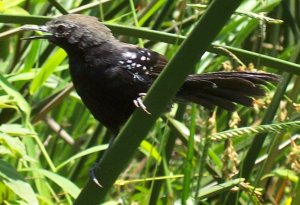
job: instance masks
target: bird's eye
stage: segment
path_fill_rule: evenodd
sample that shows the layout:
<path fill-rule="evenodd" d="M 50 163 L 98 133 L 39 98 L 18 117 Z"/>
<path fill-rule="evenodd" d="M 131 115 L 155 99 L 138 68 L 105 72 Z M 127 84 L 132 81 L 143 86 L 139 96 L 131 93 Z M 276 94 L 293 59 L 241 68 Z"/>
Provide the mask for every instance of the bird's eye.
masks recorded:
<path fill-rule="evenodd" d="M 56 29 L 57 34 L 58 33 L 62 33 L 66 32 L 67 29 L 66 26 L 65 26 L 61 24 L 57 26 Z"/>

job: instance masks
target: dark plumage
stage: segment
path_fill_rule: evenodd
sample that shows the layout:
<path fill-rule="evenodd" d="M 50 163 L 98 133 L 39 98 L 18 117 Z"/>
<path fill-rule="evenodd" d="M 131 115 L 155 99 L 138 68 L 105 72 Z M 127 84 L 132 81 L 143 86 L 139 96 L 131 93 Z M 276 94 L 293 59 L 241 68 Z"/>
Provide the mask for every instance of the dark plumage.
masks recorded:
<path fill-rule="evenodd" d="M 126 121 L 136 107 L 133 101 L 137 99 L 140 93 L 146 93 L 153 82 L 168 62 L 165 57 L 153 51 L 128 44 L 120 42 L 114 38 L 109 29 L 97 20 L 97 18 L 75 14 L 71 14 L 58 17 L 49 22 L 44 26 L 25 26 L 24 30 L 39 30 L 49 33 L 45 35 L 36 37 L 29 37 L 29 39 L 44 38 L 61 47 L 68 53 L 70 70 L 71 76 L 76 90 L 84 103 L 91 112 L 95 118 L 113 132 L 117 132 L 122 124 Z M 216 73 L 199 74 L 189 75 L 176 96 L 176 100 L 190 101 L 204 106 L 208 108 L 212 108 L 216 105 L 229 110 L 235 110 L 235 103 L 251 106 L 253 102 L 252 97 L 259 97 L 264 96 L 265 92 L 260 85 L 270 82 L 278 82 L 278 76 L 268 73 L 244 72 L 214 72 Z"/>

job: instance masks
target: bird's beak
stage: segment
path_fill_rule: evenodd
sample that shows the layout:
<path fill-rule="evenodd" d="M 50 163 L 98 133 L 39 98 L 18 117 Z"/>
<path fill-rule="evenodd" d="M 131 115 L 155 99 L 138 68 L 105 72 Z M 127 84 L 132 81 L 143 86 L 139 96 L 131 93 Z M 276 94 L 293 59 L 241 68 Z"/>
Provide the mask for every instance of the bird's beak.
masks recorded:
<path fill-rule="evenodd" d="M 40 31 L 44 33 L 42 35 L 26 37 L 21 39 L 22 40 L 26 40 L 43 39 L 48 39 L 53 35 L 50 32 L 48 27 L 44 25 L 43 26 L 33 25 L 25 25 L 21 27 L 20 30 L 27 31 Z"/>

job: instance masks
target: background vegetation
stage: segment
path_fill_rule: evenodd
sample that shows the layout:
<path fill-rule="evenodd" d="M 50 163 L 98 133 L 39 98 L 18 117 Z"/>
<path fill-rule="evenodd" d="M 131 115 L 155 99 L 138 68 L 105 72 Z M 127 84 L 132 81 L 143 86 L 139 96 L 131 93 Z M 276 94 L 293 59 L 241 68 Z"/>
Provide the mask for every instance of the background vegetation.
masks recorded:
<path fill-rule="evenodd" d="M 225 70 L 261 70 L 278 74 L 283 77 L 277 87 L 269 84 L 267 97 L 256 101 L 253 109 L 239 106 L 236 112 L 232 113 L 219 109 L 209 111 L 197 105 L 174 104 L 170 112 L 158 119 L 146 136 L 139 133 L 147 132 L 159 111 L 152 118 L 138 111 L 118 137 L 119 147 L 128 140 L 118 152 L 110 152 L 106 159 L 106 165 L 99 170 L 103 184 L 114 175 L 119 178 L 112 187 L 107 186 L 103 188 L 84 186 L 89 178 L 89 170 L 107 147 L 110 135 L 105 128 L 94 120 L 73 90 L 68 71 L 68 60 L 64 51 L 44 41 L 22 41 L 21 38 L 31 34 L 20 32 L 19 26 L 25 24 L 42 24 L 55 16 L 67 13 L 79 13 L 95 16 L 108 25 L 120 40 L 155 50 L 171 59 L 182 46 L 182 41 L 198 26 L 197 22 L 207 9 L 208 1 L 139 0 L 113 1 L 105 0 L 99 1 L 79 0 L 61 1 L 50 0 L 46 2 L 41 0 L 1 0 L 0 5 L 0 196 L 0 204 L 72 204 L 79 195 L 76 204 L 99 204 L 100 200 L 108 204 L 222 204 L 226 205 L 239 204 L 300 204 L 300 187 L 299 183 L 300 169 L 300 153 L 298 129 L 300 123 L 298 99 L 300 66 L 299 65 L 299 42 L 300 2 L 292 0 L 243 0 L 238 9 L 223 28 L 218 30 L 220 16 L 232 14 L 230 10 L 211 11 L 210 16 L 198 39 L 194 38 L 195 44 L 185 51 L 185 55 L 180 56 L 180 60 L 188 65 L 189 56 L 200 55 L 203 48 L 199 48 L 199 54 L 195 54 L 197 41 L 208 41 L 215 36 L 209 36 L 206 31 L 215 29 L 220 32 L 196 66 L 194 72 L 198 73 Z M 159 107 L 161 98 L 147 98 L 149 107 Z M 130 150 L 130 142 L 140 143 L 138 150 Z M 240 1 L 232 0 L 227 2 L 239 5 Z M 192 69 L 178 66 L 177 70 Z M 104 170 L 116 170 L 111 173 Z M 129 138 L 123 138 L 127 135 L 133 136 Z"/>

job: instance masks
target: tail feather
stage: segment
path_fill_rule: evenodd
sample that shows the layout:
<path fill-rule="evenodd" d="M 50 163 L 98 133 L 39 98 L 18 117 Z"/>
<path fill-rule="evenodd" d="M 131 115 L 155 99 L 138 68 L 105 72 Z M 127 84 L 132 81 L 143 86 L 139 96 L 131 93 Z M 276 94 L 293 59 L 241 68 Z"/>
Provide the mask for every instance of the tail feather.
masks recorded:
<path fill-rule="evenodd" d="M 231 111 L 235 109 L 236 105 L 235 103 L 241 104 L 247 106 L 253 106 L 253 97 L 261 97 L 265 95 L 265 91 L 262 86 L 267 84 L 270 82 L 275 83 L 279 81 L 279 77 L 276 75 L 268 73 L 246 72 L 216 72 L 214 73 L 209 73 L 197 75 L 189 75 L 181 89 L 177 95 L 177 99 L 181 100 L 190 101 L 211 109 L 215 106 L 218 106 Z"/>
<path fill-rule="evenodd" d="M 232 111 L 236 109 L 236 106 L 232 101 L 222 97 L 210 94 L 211 93 L 208 93 L 204 92 L 197 96 L 198 99 L 205 99 L 211 103 L 213 105 L 215 105 L 223 108 L 227 110 Z"/>
<path fill-rule="evenodd" d="M 244 72 L 218 72 L 206 73 L 198 75 L 189 75 L 198 77 L 197 76 L 201 78 L 202 79 L 211 80 L 221 78 L 236 77 L 245 79 L 249 79 L 252 82 L 260 84 L 266 84 L 269 82 L 277 83 L 279 80 L 279 79 L 278 75 L 273 74 L 269 73 L 255 72 L 246 72 L 242 71 Z"/>
<path fill-rule="evenodd" d="M 191 96 L 187 96 L 183 99 L 186 101 L 193 102 L 197 104 L 201 105 L 206 108 L 212 110 L 215 106 L 215 104 L 214 104 L 210 101 L 208 99 L 196 97 Z"/>
<path fill-rule="evenodd" d="M 219 79 L 213 80 L 214 82 L 217 86 L 217 88 L 223 88 L 229 90 L 233 92 L 239 92 L 244 93 L 249 96 L 264 96 L 265 94 L 265 90 L 261 87 L 254 83 L 248 79 L 246 79 L 235 77 L 228 77 L 230 78 Z"/>
<path fill-rule="evenodd" d="M 224 98 L 233 102 L 247 106 L 251 107 L 253 104 L 253 98 L 249 97 L 244 94 L 240 92 L 235 92 L 237 91 L 232 92 L 231 90 L 221 88 L 217 88 L 219 89 L 211 90 L 209 93 L 212 95 L 218 96 L 222 98 Z"/>

